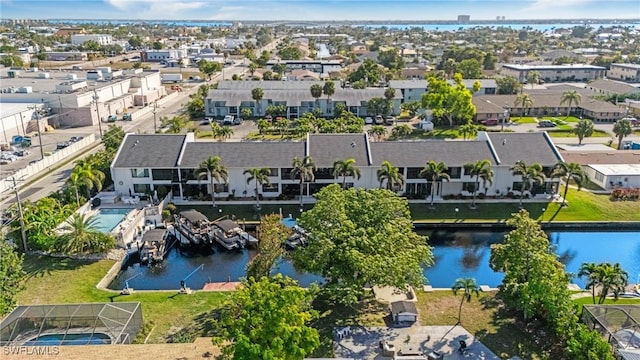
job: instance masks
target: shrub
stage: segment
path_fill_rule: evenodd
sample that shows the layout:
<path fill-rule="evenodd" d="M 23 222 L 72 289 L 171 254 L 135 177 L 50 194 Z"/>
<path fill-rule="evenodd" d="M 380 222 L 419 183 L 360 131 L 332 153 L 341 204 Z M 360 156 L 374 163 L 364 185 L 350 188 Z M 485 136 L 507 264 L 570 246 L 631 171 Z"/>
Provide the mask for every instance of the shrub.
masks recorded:
<path fill-rule="evenodd" d="M 166 210 L 170 212 L 170 214 L 175 214 L 177 212 L 177 208 L 175 204 L 174 203 L 168 203 L 165 209 Z"/>
<path fill-rule="evenodd" d="M 616 201 L 638 201 L 640 198 L 640 188 L 617 188 L 612 191 L 611 196 L 611 200 Z"/>

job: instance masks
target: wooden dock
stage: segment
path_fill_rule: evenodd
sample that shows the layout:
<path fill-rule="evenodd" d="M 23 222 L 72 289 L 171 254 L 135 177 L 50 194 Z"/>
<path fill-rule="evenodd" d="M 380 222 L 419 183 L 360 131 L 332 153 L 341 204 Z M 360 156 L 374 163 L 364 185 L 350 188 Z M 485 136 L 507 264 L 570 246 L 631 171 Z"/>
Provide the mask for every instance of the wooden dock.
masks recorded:
<path fill-rule="evenodd" d="M 202 291 L 235 291 L 237 287 L 241 285 L 241 283 L 239 282 L 215 282 L 213 283 L 206 283 L 203 288 Z"/>

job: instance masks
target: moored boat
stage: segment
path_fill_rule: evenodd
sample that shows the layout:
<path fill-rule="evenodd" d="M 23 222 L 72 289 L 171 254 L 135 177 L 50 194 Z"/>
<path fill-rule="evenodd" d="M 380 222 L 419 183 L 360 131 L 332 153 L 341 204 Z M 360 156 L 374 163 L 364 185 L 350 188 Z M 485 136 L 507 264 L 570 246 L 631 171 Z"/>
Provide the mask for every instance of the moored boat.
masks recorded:
<path fill-rule="evenodd" d="M 257 239 L 242 229 L 235 221 L 227 219 L 212 223 L 210 235 L 215 241 L 227 250 L 240 249 L 250 246 L 256 246 L 258 242 Z"/>
<path fill-rule="evenodd" d="M 163 261 L 166 250 L 166 245 L 168 233 L 166 229 L 150 229 L 143 235 L 142 242 L 139 250 L 140 252 L 140 258 L 142 263 L 147 263 L 151 264 Z"/>
<path fill-rule="evenodd" d="M 210 231 L 210 221 L 205 215 L 195 210 L 191 209 L 192 210 L 185 210 L 174 216 L 175 218 L 175 228 L 182 236 L 175 235 L 180 239 L 180 244 L 184 246 L 203 245 L 207 245 L 210 243 L 210 239 L 208 235 Z"/>

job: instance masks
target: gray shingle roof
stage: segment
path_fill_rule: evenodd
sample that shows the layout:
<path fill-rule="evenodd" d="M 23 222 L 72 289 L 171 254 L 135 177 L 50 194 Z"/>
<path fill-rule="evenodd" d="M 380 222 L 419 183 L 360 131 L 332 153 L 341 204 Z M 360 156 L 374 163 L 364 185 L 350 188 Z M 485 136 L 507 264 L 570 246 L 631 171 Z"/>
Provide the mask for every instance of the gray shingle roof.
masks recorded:
<path fill-rule="evenodd" d="M 490 150 L 488 143 L 484 141 L 441 141 L 430 140 L 410 142 L 406 141 L 371 142 L 371 149 L 373 164 L 380 164 L 386 160 L 390 162 L 395 166 L 418 167 L 424 167 L 427 161 L 432 160 L 439 162 L 443 162 L 449 166 L 463 166 L 464 164 L 481 160 L 486 159 L 490 160 L 492 165 L 496 165 L 496 161 Z"/>
<path fill-rule="evenodd" d="M 605 79 L 597 80 L 591 82 L 586 85 L 587 88 L 594 89 L 594 91 L 601 90 L 618 94 L 639 93 L 640 89 L 625 83 Z"/>
<path fill-rule="evenodd" d="M 368 146 L 365 134 L 317 134 L 309 136 L 309 152 L 318 168 L 332 168 L 335 161 L 353 158 L 356 160 L 355 166 L 366 166 L 371 165 L 368 152 Z"/>
<path fill-rule="evenodd" d="M 290 167 L 294 157 L 304 157 L 305 153 L 304 142 L 223 142 L 199 141 L 187 144 L 180 166 L 184 168 L 197 168 L 202 161 L 211 156 L 220 156 L 222 164 L 228 168 L 276 167 Z"/>
<path fill-rule="evenodd" d="M 523 160 L 527 165 L 538 163 L 544 166 L 552 166 L 562 159 L 560 155 L 547 135 L 543 132 L 535 133 L 487 133 L 500 160 L 500 165 L 513 165 L 518 161 Z"/>
<path fill-rule="evenodd" d="M 304 90 L 309 91 L 310 85 L 317 84 L 323 85 L 325 81 L 307 81 L 303 82 L 297 81 L 226 81 L 221 81 L 218 86 L 218 90 L 250 90 L 254 88 L 261 88 L 264 90 Z M 340 82 L 335 82 L 336 89 L 340 88 Z"/>
<path fill-rule="evenodd" d="M 286 101 L 287 106 L 300 106 L 302 101 L 316 101 L 311 95 L 310 86 L 316 82 L 310 81 L 298 82 L 306 85 L 300 89 L 272 89 L 263 91 L 263 100 Z M 339 87 L 335 89 L 335 93 L 331 98 L 332 101 L 342 101 L 346 102 L 347 106 L 362 106 L 362 103 L 368 101 L 374 97 L 384 98 L 384 94 L 385 88 L 349 89 L 343 89 Z M 252 87 L 247 89 L 233 89 L 211 90 L 207 98 L 213 101 L 224 101 L 226 106 L 240 106 L 243 101 L 250 102 L 254 102 L 251 92 Z M 395 99 L 402 99 L 402 93 L 396 88 Z"/>
<path fill-rule="evenodd" d="M 128 134 L 125 139 L 114 162 L 114 167 L 136 168 L 137 167 L 150 167 L 152 164 L 154 168 L 173 168 L 176 164 L 186 135 L 150 134 L 141 135 L 135 134 Z"/>
<path fill-rule="evenodd" d="M 392 314 L 409 313 L 418 315 L 418 311 L 416 306 L 414 302 L 406 301 L 398 301 L 391 303 L 391 310 Z"/>

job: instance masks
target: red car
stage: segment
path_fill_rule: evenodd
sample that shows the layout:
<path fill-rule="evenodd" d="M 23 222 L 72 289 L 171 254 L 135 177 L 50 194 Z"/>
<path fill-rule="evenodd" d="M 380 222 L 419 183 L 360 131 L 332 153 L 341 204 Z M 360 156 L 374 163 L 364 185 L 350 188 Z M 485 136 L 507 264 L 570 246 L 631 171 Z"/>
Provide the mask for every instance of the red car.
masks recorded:
<path fill-rule="evenodd" d="M 481 121 L 482 124 L 486 126 L 494 126 L 499 125 L 499 120 L 497 119 L 489 119 Z"/>

